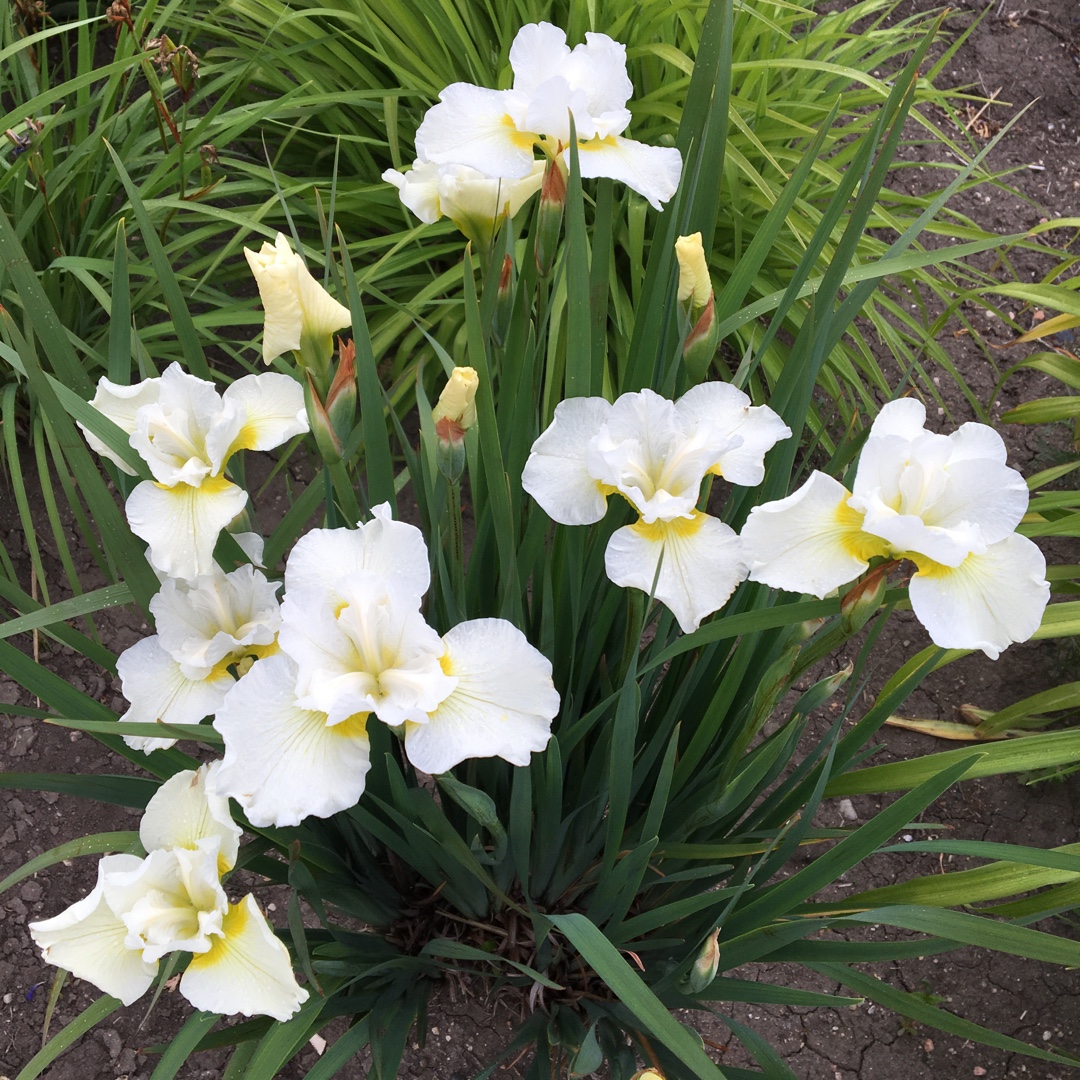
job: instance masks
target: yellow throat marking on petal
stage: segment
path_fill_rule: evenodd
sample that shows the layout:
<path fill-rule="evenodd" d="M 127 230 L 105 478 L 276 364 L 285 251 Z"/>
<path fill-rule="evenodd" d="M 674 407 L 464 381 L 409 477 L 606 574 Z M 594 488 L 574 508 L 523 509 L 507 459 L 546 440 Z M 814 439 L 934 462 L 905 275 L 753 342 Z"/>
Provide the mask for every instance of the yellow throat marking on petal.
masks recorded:
<path fill-rule="evenodd" d="M 196 970 L 209 968 L 225 959 L 229 949 L 229 939 L 241 936 L 245 931 L 250 920 L 250 915 L 245 900 L 230 905 L 222 920 L 221 935 L 212 937 L 210 950 L 204 953 L 194 955 L 188 966 L 188 970 Z"/>
<path fill-rule="evenodd" d="M 848 506 L 846 498 L 836 507 L 836 519 L 838 540 L 845 550 L 854 557 L 863 561 L 868 561 L 875 556 L 890 554 L 890 547 L 887 542 L 863 531 L 864 515 Z"/>
<path fill-rule="evenodd" d="M 618 145 L 616 138 L 612 134 L 604 137 L 594 136 L 590 139 L 578 141 L 578 149 L 585 152 L 601 150 L 607 148 L 617 147 Z"/>
<path fill-rule="evenodd" d="M 682 539 L 695 535 L 702 527 L 707 515 L 695 509 L 689 517 L 681 517 L 666 521 L 660 519 L 650 524 L 640 520 L 630 527 L 640 536 L 653 543 L 662 543 L 671 537 Z"/>
<path fill-rule="evenodd" d="M 337 724 L 330 725 L 328 729 L 332 734 L 347 738 L 364 738 L 366 734 L 366 726 L 370 713 L 363 712 L 354 714 Z"/>
<path fill-rule="evenodd" d="M 538 137 L 532 132 L 524 132 L 517 128 L 515 122 L 507 113 L 501 119 L 501 124 L 510 130 L 508 137 L 515 147 L 525 150 L 532 151 Z"/>
<path fill-rule="evenodd" d="M 960 567 L 949 566 L 938 562 L 920 553 L 914 552 L 899 553 L 897 557 L 906 559 L 916 564 L 920 576 L 932 578 L 944 578 L 960 569 Z"/>

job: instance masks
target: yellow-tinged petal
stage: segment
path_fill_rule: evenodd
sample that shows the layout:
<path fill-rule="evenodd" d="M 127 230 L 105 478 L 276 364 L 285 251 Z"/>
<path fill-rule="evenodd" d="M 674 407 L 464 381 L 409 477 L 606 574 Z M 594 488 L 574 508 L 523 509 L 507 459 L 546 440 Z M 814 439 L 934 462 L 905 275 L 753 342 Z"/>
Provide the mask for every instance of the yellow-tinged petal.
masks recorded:
<path fill-rule="evenodd" d="M 225 738 L 225 757 L 214 783 L 221 794 L 235 798 L 255 826 L 295 826 L 308 816 L 326 817 L 357 804 L 364 789 L 366 775 L 370 767 L 366 714 L 355 715 L 330 726 L 327 714 L 299 708 L 295 703 L 297 675 L 295 662 L 281 654 L 256 663 L 229 693 L 215 717 L 214 726 Z"/>
<path fill-rule="evenodd" d="M 679 268 L 678 299 L 680 303 L 691 302 L 692 309 L 699 310 L 705 306 L 713 289 L 700 231 L 686 236 L 679 236 L 675 242 L 675 250 Z"/>
<path fill-rule="evenodd" d="M 824 597 L 833 590 L 854 579 L 865 570 L 871 557 L 890 552 L 887 543 L 862 531 L 862 516 L 847 505 L 850 494 L 836 479 L 815 471 L 803 486 L 786 498 L 754 507 L 742 530 L 743 551 L 750 568 L 749 579 L 777 588 Z"/>
<path fill-rule="evenodd" d="M 196 1008 L 221 1014 L 268 1015 L 281 1022 L 290 1018 L 310 995 L 297 983 L 287 949 L 275 936 L 253 897 L 250 893 L 237 904 L 231 905 L 223 920 L 221 936 L 215 937 L 209 952 L 194 956 L 180 982 L 180 991 Z"/>
<path fill-rule="evenodd" d="M 264 242 L 258 254 L 245 247 L 244 252 L 258 286 L 265 313 L 263 344 L 263 359 L 267 364 L 284 352 L 300 350 L 302 336 L 317 340 L 328 339 L 335 330 L 351 325 L 351 314 L 348 309 L 333 299 L 312 277 L 301 256 L 293 251 L 286 237 L 278 232 L 274 246 Z"/>
<path fill-rule="evenodd" d="M 140 483 L 130 495 L 126 504 L 126 513 L 131 530 L 149 544 L 149 560 L 154 568 L 167 576 L 188 580 L 212 572 L 214 547 L 221 531 L 242 512 L 247 502 L 247 492 L 223 477 L 208 477 L 197 488 L 186 484 L 167 487 L 147 481 Z"/>
<path fill-rule="evenodd" d="M 230 385 L 223 394 L 223 401 L 235 401 L 244 405 L 246 420 L 225 455 L 225 461 L 238 450 L 245 449 L 262 451 L 275 448 L 294 436 L 309 431 L 309 426 L 302 387 L 297 381 L 286 375 L 274 372 L 245 376 Z"/>
<path fill-rule="evenodd" d="M 672 611 L 684 633 L 695 631 L 705 617 L 720 609 L 740 582 L 745 579 L 747 570 L 738 536 L 728 526 L 717 519 L 695 510 L 689 517 L 650 523 L 640 522 L 617 530 L 609 540 L 605 560 L 608 577 L 617 585 L 636 588 L 652 594 Z"/>
<path fill-rule="evenodd" d="M 227 799 L 218 794 L 214 779 L 222 763 L 214 761 L 196 770 L 185 770 L 177 773 L 164 782 L 148 803 L 139 828 L 140 840 L 147 851 L 176 848 L 195 849 L 200 840 L 215 837 L 219 838 L 218 867 L 222 874 L 235 866 L 242 829 L 232 821 Z"/>
<path fill-rule="evenodd" d="M 450 378 L 444 387 L 433 411 L 433 419 L 436 423 L 443 419 L 449 419 L 457 423 L 463 430 L 467 430 L 476 423 L 475 397 L 479 383 L 477 372 L 471 367 L 455 367 Z"/>
<path fill-rule="evenodd" d="M 1034 542 L 1017 534 L 1013 534 L 990 546 L 983 554 L 971 554 L 957 567 L 948 567 L 911 554 L 920 569 L 910 581 L 909 594 L 913 611 L 938 646 L 945 648 L 980 649 L 993 660 L 1010 644 L 1027 640 L 1039 627 L 1050 593 L 1044 556 Z"/>
<path fill-rule="evenodd" d="M 105 899 L 103 882 L 106 874 L 112 872 L 129 872 L 138 868 L 143 861 L 132 855 L 115 855 L 102 858 L 98 865 L 98 883 L 91 893 L 52 918 L 29 923 L 28 928 L 34 941 L 41 949 L 43 959 L 89 982 L 128 1005 L 145 993 L 157 972 L 158 963 L 144 961 L 140 950 L 128 948 L 125 942 L 128 932 L 121 915 L 114 912 Z"/>
<path fill-rule="evenodd" d="M 561 703 L 552 681 L 552 665 L 511 623 L 500 619 L 478 619 L 457 624 L 443 639 L 446 651 L 441 662 L 445 673 L 456 680 L 456 687 L 422 723 L 406 723 L 405 750 L 414 767 L 433 774 L 445 772 L 465 759 L 498 756 L 517 766 L 528 765 L 532 752 L 544 749 L 550 737 L 550 725 Z"/>

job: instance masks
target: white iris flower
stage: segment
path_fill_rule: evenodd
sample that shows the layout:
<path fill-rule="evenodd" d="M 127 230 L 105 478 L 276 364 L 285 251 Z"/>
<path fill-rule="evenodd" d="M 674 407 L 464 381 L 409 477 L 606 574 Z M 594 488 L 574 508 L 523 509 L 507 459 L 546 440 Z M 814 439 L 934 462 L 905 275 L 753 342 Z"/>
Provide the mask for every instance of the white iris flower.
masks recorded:
<path fill-rule="evenodd" d="M 489 177 L 521 181 L 533 172 L 536 145 L 553 157 L 560 153 L 568 164 L 571 114 L 576 128 L 580 169 L 582 177 L 607 177 L 624 182 L 658 209 L 676 192 L 681 172 L 681 155 L 677 149 L 648 146 L 622 136 L 632 117 L 625 104 L 634 90 L 626 72 L 626 47 L 602 33 L 587 33 L 585 42 L 569 49 L 564 31 L 546 22 L 521 27 L 508 54 L 514 77 L 512 89 L 500 91 L 461 82 L 443 89 L 439 103 L 429 110 L 416 134 L 417 155 L 422 161 L 442 165 L 464 165 Z"/>
<path fill-rule="evenodd" d="M 194 954 L 178 985 L 181 993 L 197 1008 L 223 1014 L 266 1015 L 286 1021 L 309 996 L 296 982 L 287 950 L 275 936 L 251 894 L 231 905 L 221 885 L 220 875 L 235 865 L 240 829 L 231 821 L 226 800 L 211 791 L 216 764 L 177 774 L 164 783 L 148 804 L 139 837 L 148 853 L 145 858 L 125 854 L 105 856 L 99 862 L 97 884 L 90 894 L 53 918 L 30 923 L 29 929 L 45 960 L 66 969 L 129 1005 L 144 994 L 155 980 L 161 958 L 176 950 Z"/>
<path fill-rule="evenodd" d="M 1014 532 L 1028 506 L 1028 489 L 1020 473 L 1006 466 L 1006 449 L 999 435 L 989 426 L 968 422 L 948 436 L 925 431 L 925 406 L 912 398 L 886 404 L 874 422 L 862 453 L 851 493 L 837 481 L 817 471 L 789 497 L 754 508 L 742 532 L 745 556 L 751 565 L 750 578 L 772 586 L 822 597 L 861 574 L 874 556 L 908 559 L 917 566 L 908 590 L 913 610 L 936 644 L 945 648 L 980 649 L 992 659 L 1011 643 L 1026 640 L 1037 630 L 1049 597 L 1045 560 L 1035 543 Z"/>
<path fill-rule="evenodd" d="M 656 578 L 655 597 L 671 609 L 684 632 L 694 631 L 705 617 L 720 608 L 747 574 L 739 539 L 729 526 L 697 509 L 703 478 L 710 473 L 745 486 L 759 485 L 764 475 L 763 455 L 779 440 L 790 436 L 790 430 L 768 406 L 752 406 L 746 394 L 723 382 L 699 384 L 674 403 L 647 389 L 622 395 L 613 405 L 602 398 L 572 398 L 557 405 L 552 425 L 536 440 L 522 475 L 522 486 L 556 522 L 570 525 L 593 524 L 605 516 L 607 495 L 622 495 L 640 516 L 637 522 L 614 532 L 606 552 L 606 573 L 615 584 L 651 592 Z"/>
<path fill-rule="evenodd" d="M 126 387 L 101 378 L 91 404 L 128 434 L 130 443 L 148 465 L 155 480 L 139 483 L 126 501 L 126 513 L 132 531 L 149 544 L 149 560 L 155 569 L 170 577 L 189 580 L 212 572 L 214 547 L 221 531 L 246 508 L 247 494 L 224 475 L 230 457 L 240 449 L 268 450 L 309 429 L 301 388 L 291 377 L 275 373 L 244 376 L 220 394 L 212 383 L 184 373 L 175 362 L 160 376 Z M 91 447 L 130 474 L 131 469 L 91 433 L 83 429 Z"/>
<path fill-rule="evenodd" d="M 145 723 L 196 724 L 216 710 L 235 681 L 229 668 L 250 666 L 251 658 L 263 657 L 276 650 L 276 635 L 281 622 L 276 594 L 281 585 L 268 582 L 263 573 L 247 565 L 227 574 L 215 566 L 212 573 L 187 582 L 168 579 L 149 604 L 159 632 L 134 644 L 119 657 L 117 667 L 124 694 L 132 705 L 120 721 Z M 176 739 L 126 736 L 127 745 L 147 752 L 172 746 Z"/>
<path fill-rule="evenodd" d="M 325 817 L 354 805 L 362 794 L 369 765 L 368 724 L 373 718 L 401 730 L 409 761 L 424 772 L 444 772 L 467 758 L 497 756 L 517 765 L 527 765 L 532 752 L 545 748 L 560 701 L 551 679 L 551 665 L 512 624 L 496 618 L 463 622 L 442 637 L 425 622 L 419 608 L 429 583 L 428 555 L 420 530 L 391 518 L 387 504 L 375 508 L 373 519 L 357 529 L 313 530 L 298 542 L 287 563 L 279 654 L 256 662 L 228 693 L 213 722 L 225 739 L 225 755 L 216 790 L 237 799 L 254 825 L 294 825 L 310 814 Z"/>

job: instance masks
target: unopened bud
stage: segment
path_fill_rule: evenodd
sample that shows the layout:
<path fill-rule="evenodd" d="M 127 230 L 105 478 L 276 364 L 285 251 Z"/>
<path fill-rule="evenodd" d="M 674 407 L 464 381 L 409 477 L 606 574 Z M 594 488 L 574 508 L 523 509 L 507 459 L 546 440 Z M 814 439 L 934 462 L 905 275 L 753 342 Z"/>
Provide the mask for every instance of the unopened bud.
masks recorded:
<path fill-rule="evenodd" d="M 464 471 L 466 461 L 465 430 L 458 422 L 446 416 L 436 421 L 435 427 L 437 439 L 436 450 L 436 464 L 441 474 L 452 484 L 457 483 Z"/>
<path fill-rule="evenodd" d="M 705 306 L 697 321 L 686 338 L 683 347 L 683 358 L 691 376 L 696 381 L 702 381 L 706 376 L 716 352 L 718 341 L 718 325 L 716 321 L 714 296 L 710 290 Z"/>
<path fill-rule="evenodd" d="M 440 420 L 451 419 L 465 432 L 476 423 L 476 415 L 475 397 L 479 382 L 477 372 L 471 367 L 455 367 L 433 410 L 433 418 L 437 426 Z"/>
<path fill-rule="evenodd" d="M 304 369 L 305 382 L 304 387 L 304 396 L 310 428 L 315 438 L 320 454 L 327 463 L 334 464 L 341 461 L 343 450 L 342 443 L 335 431 L 325 406 L 319 395 L 311 370 Z"/>
<path fill-rule="evenodd" d="M 689 982 L 691 990 L 695 993 L 700 993 L 713 981 L 717 973 L 720 955 L 718 941 L 719 930 L 714 930 L 703 946 L 690 971 Z"/>
<path fill-rule="evenodd" d="M 884 563 L 873 570 L 862 579 L 854 584 L 843 597 L 840 604 L 841 616 L 841 627 L 846 634 L 857 633 L 880 608 L 887 584 L 887 575 L 894 563 Z"/>
<path fill-rule="evenodd" d="M 504 342 L 508 332 L 513 311 L 514 297 L 514 262 L 511 254 L 505 254 L 501 267 L 492 322 L 492 338 L 500 347 Z"/>
<path fill-rule="evenodd" d="M 559 241 L 566 198 L 566 184 L 565 167 L 560 156 L 549 159 L 544 175 L 538 210 L 535 243 L 535 254 L 537 269 L 542 276 L 547 276 L 554 263 Z"/>
<path fill-rule="evenodd" d="M 341 442 L 346 442 L 354 426 L 357 391 L 355 372 L 355 344 L 351 339 L 344 342 L 338 337 L 338 347 L 339 358 L 337 370 L 327 395 L 326 410 L 333 429 Z"/>
<path fill-rule="evenodd" d="M 700 231 L 688 236 L 679 236 L 675 242 L 675 251 L 679 266 L 679 280 L 678 301 L 688 305 L 695 314 L 706 305 L 713 293 L 713 289 Z"/>
<path fill-rule="evenodd" d="M 635 1073 L 630 1080 L 667 1080 L 664 1076 L 658 1069 L 648 1068 Z"/>

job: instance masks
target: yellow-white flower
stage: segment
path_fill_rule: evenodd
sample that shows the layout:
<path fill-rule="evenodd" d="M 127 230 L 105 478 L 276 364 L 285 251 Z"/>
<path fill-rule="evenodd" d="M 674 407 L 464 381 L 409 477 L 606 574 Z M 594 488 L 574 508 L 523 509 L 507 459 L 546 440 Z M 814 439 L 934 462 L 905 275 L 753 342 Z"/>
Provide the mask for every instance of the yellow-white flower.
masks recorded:
<path fill-rule="evenodd" d="M 445 216 L 455 223 L 461 232 L 478 244 L 489 243 L 497 221 L 503 216 L 514 217 L 530 197 L 540 189 L 544 172 L 544 161 L 535 162 L 531 171 L 521 178 L 493 178 L 462 164 L 438 164 L 418 159 L 406 173 L 388 168 L 381 177 L 398 189 L 402 203 L 424 223 L 431 224 Z"/>
<path fill-rule="evenodd" d="M 716 382 L 700 384 L 674 403 L 648 390 L 622 395 L 613 405 L 602 398 L 567 399 L 556 407 L 553 423 L 534 444 L 522 476 L 522 486 L 556 522 L 572 525 L 597 523 L 605 514 L 608 494 L 620 493 L 640 516 L 637 522 L 613 533 L 606 552 L 607 575 L 616 584 L 651 592 L 655 578 L 655 597 L 671 609 L 684 632 L 695 630 L 703 618 L 720 608 L 747 574 L 738 537 L 727 525 L 697 509 L 703 478 L 710 473 L 749 487 L 760 483 L 764 474 L 763 456 L 777 442 L 791 432 L 768 406 L 751 406 L 749 397 L 728 384 Z"/>
<path fill-rule="evenodd" d="M 648 146 L 622 136 L 632 117 L 625 104 L 634 89 L 626 73 L 626 47 L 602 33 L 587 33 L 585 42 L 569 49 L 564 31 L 546 22 L 521 27 L 508 54 L 514 77 L 512 89 L 501 91 L 455 82 L 442 91 L 439 104 L 429 110 L 415 136 L 418 158 L 439 165 L 464 165 L 492 178 L 523 179 L 535 168 L 535 146 L 569 163 L 570 115 L 575 123 L 581 176 L 608 177 L 622 181 L 649 200 L 658 210 L 677 190 L 682 165 L 681 156 L 676 149 Z"/>
<path fill-rule="evenodd" d="M 235 864 L 240 829 L 231 821 L 226 800 L 212 792 L 214 765 L 173 775 L 150 800 L 139 834 L 148 856 L 114 855 L 100 859 L 96 886 L 90 894 L 55 917 L 28 925 L 46 961 L 63 967 L 128 1005 L 144 994 L 156 977 L 160 959 L 174 950 L 194 954 L 178 985 L 181 992 L 197 1009 L 288 1019 L 309 995 L 296 982 L 286 948 L 279 942 L 250 894 L 237 904 L 229 904 L 219 877 Z"/>
<path fill-rule="evenodd" d="M 227 478 L 225 470 L 232 455 L 241 449 L 268 450 L 309 429 L 301 388 L 291 377 L 274 373 L 244 376 L 220 394 L 212 383 L 184 373 L 175 362 L 162 375 L 128 387 L 101 378 L 91 404 L 128 434 L 130 444 L 146 462 L 155 480 L 139 483 L 127 499 L 126 512 L 132 531 L 148 543 L 150 563 L 165 576 L 189 580 L 212 572 L 214 547 L 221 530 L 242 512 L 248 500 L 245 491 Z M 130 468 L 85 428 L 84 433 L 91 447 L 130 474 Z"/>
<path fill-rule="evenodd" d="M 265 313 L 264 333 L 262 350 L 264 362 L 268 364 L 278 356 L 290 351 L 301 351 L 306 342 L 329 358 L 332 351 L 332 334 L 337 330 L 351 325 L 351 314 L 348 308 L 333 299 L 313 277 L 299 254 L 293 252 L 287 238 L 278 232 L 274 246 L 265 241 L 258 253 L 244 247 L 244 252 L 258 286 Z"/>
<path fill-rule="evenodd" d="M 210 575 L 199 577 L 191 583 L 168 579 L 149 605 L 159 633 L 136 643 L 119 656 L 117 666 L 124 695 L 132 705 L 120 721 L 145 723 L 194 724 L 216 711 L 235 680 L 229 668 L 275 651 L 280 617 L 276 593 L 280 585 L 268 582 L 262 573 L 247 565 L 228 574 L 216 567 Z M 128 746 L 148 752 L 173 746 L 175 739 L 125 735 Z"/>
<path fill-rule="evenodd" d="M 1014 531 L 1026 511 L 1029 491 L 1020 473 L 1006 466 L 1006 449 L 999 435 L 989 426 L 969 422 L 948 436 L 925 431 L 925 407 L 913 398 L 888 403 L 875 419 L 862 453 L 851 493 L 837 481 L 816 471 L 798 491 L 786 498 L 754 508 L 741 533 L 752 580 L 821 597 L 859 576 L 876 556 L 909 559 L 918 567 L 908 587 L 912 608 L 937 645 L 947 648 L 980 649 L 993 659 L 1011 643 L 1026 640 L 1037 629 L 1049 597 L 1044 558 L 1036 545 Z"/>
<path fill-rule="evenodd" d="M 327 816 L 355 804 L 363 790 L 369 759 L 367 725 L 376 719 L 402 730 L 409 761 L 424 771 L 443 772 L 469 757 L 499 756 L 516 765 L 527 765 L 532 752 L 545 748 L 559 703 L 548 662 L 510 622 L 486 618 L 459 624 L 442 637 L 424 622 L 419 605 L 429 583 L 428 554 L 420 530 L 392 519 L 386 504 L 375 508 L 373 519 L 355 530 L 312 530 L 296 545 L 287 563 L 279 654 L 257 662 L 228 693 L 213 722 L 225 738 L 226 754 L 216 790 L 237 799 L 254 824 L 291 825 L 310 815 Z"/>

